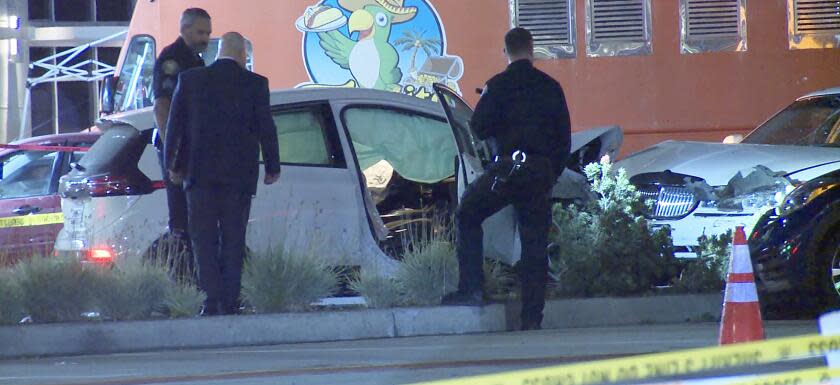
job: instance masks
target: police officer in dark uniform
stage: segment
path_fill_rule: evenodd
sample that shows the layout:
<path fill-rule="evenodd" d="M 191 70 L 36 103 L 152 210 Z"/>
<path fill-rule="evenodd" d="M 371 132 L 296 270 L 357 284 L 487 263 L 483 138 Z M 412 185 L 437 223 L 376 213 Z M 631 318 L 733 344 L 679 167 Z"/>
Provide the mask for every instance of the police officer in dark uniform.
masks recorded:
<path fill-rule="evenodd" d="M 157 149 L 166 185 L 169 214 L 169 229 L 171 234 L 177 237 L 181 237 L 188 246 L 187 231 L 187 205 L 186 196 L 181 185 L 174 184 L 166 177 L 167 171 L 164 164 L 163 145 L 167 123 L 171 105 L 171 99 L 177 84 L 179 73 L 192 68 L 204 66 L 204 60 L 198 55 L 207 49 L 211 30 L 211 17 L 205 10 L 198 8 L 188 8 L 182 14 L 180 20 L 180 37 L 172 44 L 163 49 L 154 66 L 153 85 L 155 101 L 154 108 L 157 130 L 153 141 Z"/>
<path fill-rule="evenodd" d="M 483 240 L 482 224 L 484 220 L 508 205 L 514 205 L 520 230 L 522 254 L 518 269 L 522 288 L 522 305 L 521 317 L 523 330 L 539 329 L 542 321 L 548 268 L 547 244 L 551 220 L 551 191 L 560 173 L 564 170 L 570 148 L 570 118 L 564 92 L 557 81 L 533 66 L 533 41 L 530 32 L 522 28 L 514 28 L 505 35 L 505 51 L 510 61 L 508 68 L 487 83 L 471 121 L 471 127 L 479 138 L 493 144 L 496 159 L 482 176 L 468 186 L 456 213 L 457 241 L 460 275 L 458 291 L 444 297 L 444 304 L 478 305 L 483 301 Z"/>

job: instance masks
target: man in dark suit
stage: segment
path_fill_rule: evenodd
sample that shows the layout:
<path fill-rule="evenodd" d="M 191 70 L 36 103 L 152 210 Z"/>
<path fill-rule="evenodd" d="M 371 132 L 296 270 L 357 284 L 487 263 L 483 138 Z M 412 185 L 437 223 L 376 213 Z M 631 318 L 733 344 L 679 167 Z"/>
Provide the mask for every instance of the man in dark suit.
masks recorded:
<path fill-rule="evenodd" d="M 181 73 L 173 98 L 165 140 L 166 163 L 170 178 L 175 183 L 182 183 L 187 193 L 188 223 L 198 264 L 199 286 L 208 295 L 201 315 L 232 314 L 237 312 L 243 262 L 246 250 L 245 239 L 251 199 L 256 192 L 259 169 L 260 148 L 265 162 L 265 184 L 274 184 L 280 177 L 279 145 L 276 129 L 270 111 L 268 79 L 245 70 L 246 50 L 244 37 L 232 31 L 223 36 L 218 60 L 209 67 L 192 69 Z"/>

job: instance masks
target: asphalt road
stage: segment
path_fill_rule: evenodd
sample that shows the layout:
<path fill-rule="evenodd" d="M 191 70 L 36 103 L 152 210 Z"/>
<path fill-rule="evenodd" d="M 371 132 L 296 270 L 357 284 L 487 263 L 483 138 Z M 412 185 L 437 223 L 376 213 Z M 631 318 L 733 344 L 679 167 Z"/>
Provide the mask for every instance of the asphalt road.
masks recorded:
<path fill-rule="evenodd" d="M 687 324 L 553 330 L 458 336 L 444 336 L 216 349 L 47 358 L 0 361 L 0 384 L 42 385 L 97 384 L 143 385 L 162 384 L 258 385 L 277 384 L 406 384 L 421 381 L 500 372 L 621 356 L 712 346 L 717 343 L 718 324 L 713 323 Z M 770 322 L 767 328 L 768 338 L 816 333 L 816 323 L 812 322 Z M 820 363 L 816 361 L 781 364 L 761 371 L 812 367 Z"/>

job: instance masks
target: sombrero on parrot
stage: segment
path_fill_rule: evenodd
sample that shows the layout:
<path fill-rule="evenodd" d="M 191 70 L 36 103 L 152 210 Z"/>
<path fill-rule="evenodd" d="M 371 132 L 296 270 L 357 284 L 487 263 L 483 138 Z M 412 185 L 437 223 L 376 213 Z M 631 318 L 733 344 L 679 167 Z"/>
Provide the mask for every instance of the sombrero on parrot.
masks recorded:
<path fill-rule="evenodd" d="M 418 8 L 413 6 L 409 7 L 404 7 L 404 0 L 339 0 L 339 5 L 351 12 L 361 9 L 365 6 L 370 5 L 378 5 L 382 7 L 392 14 L 393 14 L 392 23 L 400 23 L 408 21 L 414 18 L 417 14 Z"/>

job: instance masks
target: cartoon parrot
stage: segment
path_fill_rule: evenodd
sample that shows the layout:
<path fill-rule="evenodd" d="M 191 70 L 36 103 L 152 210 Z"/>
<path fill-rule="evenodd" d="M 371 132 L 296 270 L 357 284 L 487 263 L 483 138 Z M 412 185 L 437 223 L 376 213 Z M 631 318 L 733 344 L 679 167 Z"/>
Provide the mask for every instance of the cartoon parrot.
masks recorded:
<path fill-rule="evenodd" d="M 403 0 L 339 0 L 340 6 L 352 12 L 347 24 L 350 36 L 358 32 L 358 39 L 354 41 L 336 30 L 319 33 L 320 45 L 331 59 L 342 68 L 349 70 L 359 87 L 383 90 L 392 90 L 400 88 L 399 84 L 402 79 L 402 72 L 398 66 L 399 56 L 396 49 L 389 41 L 392 25 L 408 21 L 416 16 L 417 7 L 403 7 Z"/>

